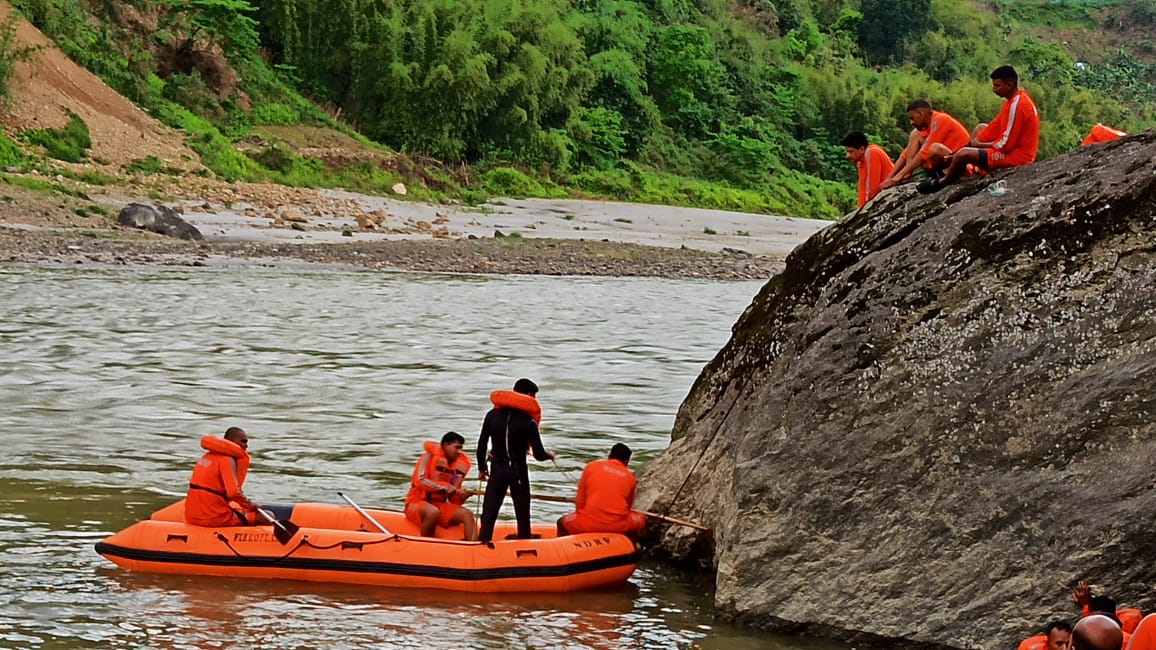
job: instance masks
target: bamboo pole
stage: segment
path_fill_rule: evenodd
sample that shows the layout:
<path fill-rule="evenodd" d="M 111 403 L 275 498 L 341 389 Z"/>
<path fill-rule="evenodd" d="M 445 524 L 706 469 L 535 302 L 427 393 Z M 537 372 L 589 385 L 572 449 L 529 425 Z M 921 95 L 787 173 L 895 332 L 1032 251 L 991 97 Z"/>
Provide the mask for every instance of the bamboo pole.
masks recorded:
<path fill-rule="evenodd" d="M 692 528 L 703 531 L 709 531 L 712 529 L 693 522 L 646 511 L 640 511 L 649 518 L 651 518 L 673 524 Z M 531 494 L 531 499 L 542 501 L 562 503 L 574 503 L 575 499 L 571 497 L 536 494 Z M 480 490 L 469 490 L 468 494 L 472 496 L 484 495 L 484 491 Z"/>

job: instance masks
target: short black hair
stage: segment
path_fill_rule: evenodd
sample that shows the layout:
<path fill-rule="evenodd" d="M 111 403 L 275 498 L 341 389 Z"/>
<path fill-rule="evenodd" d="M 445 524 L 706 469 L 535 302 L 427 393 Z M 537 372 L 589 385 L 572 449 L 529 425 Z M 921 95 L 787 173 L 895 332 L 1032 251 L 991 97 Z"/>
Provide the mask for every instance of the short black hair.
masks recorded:
<path fill-rule="evenodd" d="M 245 434 L 245 430 L 241 427 L 232 426 L 234 427 L 230 427 L 225 431 L 224 438 L 232 440 L 231 439 L 241 434 Z"/>
<path fill-rule="evenodd" d="M 924 109 L 931 110 L 932 106 L 930 102 L 925 99 L 916 99 L 909 103 L 906 109 L 907 112 L 909 112 L 920 109 Z"/>
<path fill-rule="evenodd" d="M 612 446 L 609 455 L 610 459 L 618 460 L 627 465 L 632 455 L 631 449 L 626 445 L 622 443 L 617 443 Z"/>
<path fill-rule="evenodd" d="M 457 443 L 465 444 L 465 440 L 463 436 L 453 431 L 450 431 L 443 435 L 441 442 L 442 445 Z"/>
<path fill-rule="evenodd" d="M 994 80 L 998 79 L 1008 81 L 1018 84 L 1018 74 L 1012 66 L 1008 65 L 1004 65 L 997 68 L 991 73 L 990 78 Z"/>
<path fill-rule="evenodd" d="M 868 141 L 866 135 L 861 132 L 849 132 L 844 138 L 842 142 L 842 146 L 856 148 L 864 148 L 868 146 Z"/>
<path fill-rule="evenodd" d="M 539 390 L 538 386 L 528 378 L 520 378 L 514 383 L 513 390 L 518 393 L 535 397 Z"/>
<path fill-rule="evenodd" d="M 1050 636 L 1051 632 L 1058 629 L 1059 630 L 1068 632 L 1069 634 L 1073 631 L 1071 625 L 1065 621 L 1061 620 L 1055 620 L 1047 624 L 1044 629 L 1044 636 Z"/>

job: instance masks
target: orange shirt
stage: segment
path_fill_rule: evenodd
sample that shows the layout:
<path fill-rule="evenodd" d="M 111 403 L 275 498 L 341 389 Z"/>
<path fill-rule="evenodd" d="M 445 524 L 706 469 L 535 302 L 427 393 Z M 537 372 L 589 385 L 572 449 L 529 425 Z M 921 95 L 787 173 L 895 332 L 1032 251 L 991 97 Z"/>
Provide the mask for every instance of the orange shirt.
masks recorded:
<path fill-rule="evenodd" d="M 1082 141 L 1081 145 L 1086 146 L 1092 144 L 1111 141 L 1126 136 L 1126 132 L 1097 123 L 1091 130 L 1088 136 Z"/>
<path fill-rule="evenodd" d="M 582 473 L 575 502 L 577 513 L 586 520 L 600 524 L 612 526 L 620 522 L 631 514 L 636 492 L 636 480 L 632 472 L 620 461 L 613 459 L 606 459 L 589 462 Z"/>
<path fill-rule="evenodd" d="M 1013 96 L 1005 100 L 995 120 L 977 134 L 977 138 L 982 142 L 992 143 L 990 148 L 1002 153 L 1007 162 L 1004 166 L 1015 166 L 1028 164 L 1034 162 L 1037 154 L 1040 126 L 1038 110 L 1026 91 L 1019 89 Z"/>
<path fill-rule="evenodd" d="M 1143 618 L 1135 629 L 1132 638 L 1132 644 L 1130 650 L 1156 650 L 1156 614 L 1149 614 Z"/>
<path fill-rule="evenodd" d="M 893 168 L 893 163 L 885 151 L 877 145 L 869 144 L 860 160 L 856 163 L 858 174 L 858 206 L 862 207 L 879 193 L 881 183 L 889 177 Z"/>
<path fill-rule="evenodd" d="M 927 129 L 921 130 L 920 134 L 924 141 L 919 151 L 921 158 L 926 162 L 928 158 L 927 150 L 932 144 L 940 143 L 944 145 L 953 153 L 959 149 L 966 146 L 970 143 L 970 134 L 957 119 L 946 113 L 938 111 L 932 111 L 932 119 Z"/>
<path fill-rule="evenodd" d="M 241 509 L 252 510 L 253 506 L 244 495 L 242 488 L 250 463 L 250 458 L 246 450 L 232 441 L 206 435 L 200 443 L 207 452 L 194 466 L 185 503 L 185 519 L 188 523 L 201 526 L 221 526 L 240 525 L 240 520 L 229 504 L 234 501 Z"/>

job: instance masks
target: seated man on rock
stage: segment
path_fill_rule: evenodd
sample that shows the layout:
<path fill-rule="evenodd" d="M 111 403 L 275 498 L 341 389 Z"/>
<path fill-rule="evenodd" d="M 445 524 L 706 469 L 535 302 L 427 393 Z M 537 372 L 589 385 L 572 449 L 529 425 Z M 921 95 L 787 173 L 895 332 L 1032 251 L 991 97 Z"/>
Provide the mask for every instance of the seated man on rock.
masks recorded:
<path fill-rule="evenodd" d="M 882 190 L 910 181 L 916 169 L 922 166 L 930 177 L 945 167 L 949 156 L 969 144 L 971 136 L 963 125 L 953 117 L 945 112 L 933 110 L 932 105 L 926 99 L 916 99 L 907 106 L 907 114 L 913 129 L 910 134 L 907 146 L 900 155 L 890 175 L 881 185 Z"/>
<path fill-rule="evenodd" d="M 993 92 L 1005 100 L 996 119 L 989 124 L 979 124 L 969 146 L 961 148 L 949 157 L 949 163 L 942 178 L 929 177 L 917 185 L 917 191 L 926 194 L 935 192 L 952 183 L 967 172 L 969 165 L 973 165 L 983 172 L 1029 164 L 1035 161 L 1038 148 L 1040 121 L 1038 111 L 1030 97 L 1019 85 L 1018 75 L 1012 66 L 1001 66 L 991 73 Z"/>

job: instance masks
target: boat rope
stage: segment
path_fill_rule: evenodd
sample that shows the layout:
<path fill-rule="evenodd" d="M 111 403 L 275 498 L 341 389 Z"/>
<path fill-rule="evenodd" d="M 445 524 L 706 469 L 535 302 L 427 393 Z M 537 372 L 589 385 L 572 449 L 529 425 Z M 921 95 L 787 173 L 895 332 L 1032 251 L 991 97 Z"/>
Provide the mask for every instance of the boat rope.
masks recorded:
<path fill-rule="evenodd" d="M 576 485 L 580 482 L 573 475 L 562 468 L 555 459 L 552 459 L 552 462 L 557 470 L 561 472 L 569 481 Z"/>
<path fill-rule="evenodd" d="M 309 547 L 318 550 L 328 550 L 346 545 L 356 545 L 361 547 L 372 546 L 393 541 L 408 541 L 432 544 L 481 546 L 483 542 L 407 536 L 403 535 L 393 534 L 387 537 L 370 541 L 354 540 L 339 540 L 327 545 L 314 544 L 307 536 L 303 536 L 301 540 L 291 549 L 283 555 L 273 559 L 278 560 L 287 558 L 303 547 Z M 250 559 L 257 556 L 248 556 L 241 553 L 234 548 L 226 536 L 217 531 L 216 536 L 236 557 Z"/>
<path fill-rule="evenodd" d="M 663 517 L 669 517 L 670 512 L 684 489 L 708 450 L 712 445 L 725 422 L 739 401 L 739 395 L 746 384 L 745 380 L 736 390 L 737 394 L 726 411 L 695 461 L 691 468 L 686 474 L 678 489 L 675 491 L 674 495 L 662 511 Z"/>

